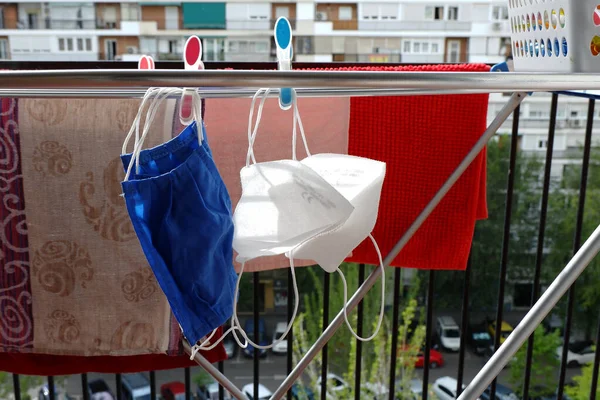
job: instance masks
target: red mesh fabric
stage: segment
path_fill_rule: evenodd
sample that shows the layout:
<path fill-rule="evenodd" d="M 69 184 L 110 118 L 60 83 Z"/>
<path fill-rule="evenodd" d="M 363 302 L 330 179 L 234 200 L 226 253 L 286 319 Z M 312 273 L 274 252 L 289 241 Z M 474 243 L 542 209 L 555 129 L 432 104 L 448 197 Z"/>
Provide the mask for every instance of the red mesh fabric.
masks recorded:
<path fill-rule="evenodd" d="M 488 95 L 409 96 L 387 97 L 352 97 L 349 130 L 349 154 L 385 161 L 387 167 L 377 222 L 374 232 L 384 258 L 462 160 L 486 129 Z M 393 266 L 430 269 L 463 270 L 466 266 L 476 220 L 487 218 L 486 191 L 486 154 L 485 149 L 474 161 L 393 262 Z M 406 67 L 372 67 L 363 69 L 389 71 L 432 71 L 481 72 L 490 71 L 487 65 L 434 65 Z M 376 252 L 368 239 L 355 249 L 348 261 L 378 265 Z M 347 68 L 352 71 L 364 68 Z"/>

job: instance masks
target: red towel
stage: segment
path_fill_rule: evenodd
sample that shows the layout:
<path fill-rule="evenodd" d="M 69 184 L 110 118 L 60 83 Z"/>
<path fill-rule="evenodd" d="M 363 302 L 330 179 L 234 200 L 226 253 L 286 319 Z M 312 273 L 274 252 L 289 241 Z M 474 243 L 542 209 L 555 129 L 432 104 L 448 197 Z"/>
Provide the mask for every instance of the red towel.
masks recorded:
<path fill-rule="evenodd" d="M 488 94 L 472 95 L 357 97 L 351 99 L 349 138 L 349 154 L 385 161 L 387 166 L 377 223 L 373 234 L 385 257 L 481 136 L 486 128 Z M 483 150 L 392 263 L 393 266 L 427 269 L 465 270 L 471 245 L 476 219 L 487 219 L 486 190 L 486 151 Z M 365 68 L 369 70 L 402 71 L 441 71 L 484 72 L 489 70 L 488 65 L 434 65 L 430 66 Z M 379 264 L 372 242 L 367 240 L 354 250 L 348 261 L 372 264 Z"/>

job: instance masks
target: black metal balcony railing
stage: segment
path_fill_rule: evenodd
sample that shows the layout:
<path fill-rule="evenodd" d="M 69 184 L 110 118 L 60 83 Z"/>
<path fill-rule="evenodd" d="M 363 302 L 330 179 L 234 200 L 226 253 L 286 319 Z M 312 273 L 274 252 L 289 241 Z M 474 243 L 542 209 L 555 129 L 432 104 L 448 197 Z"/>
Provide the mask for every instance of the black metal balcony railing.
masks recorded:
<path fill-rule="evenodd" d="M 509 264 L 514 263 L 510 250 L 513 231 L 525 221 L 514 219 L 525 190 L 515 172 L 519 167 L 527 168 L 518 150 L 520 111 L 518 107 L 513 114 L 510 141 L 506 157 L 501 159 L 502 172 L 489 177 L 488 182 L 490 188 L 489 197 L 500 196 L 500 206 L 490 211 L 500 222 L 498 230 L 493 232 L 497 241 L 501 233 L 502 240 L 498 250 L 499 265 L 475 265 L 471 257 L 465 271 L 429 271 L 422 274 L 423 284 L 417 285 L 419 302 L 424 305 L 426 330 L 422 380 L 422 394 L 413 396 L 427 400 L 430 395 L 428 390 L 431 380 L 432 340 L 434 332 L 434 314 L 436 306 L 441 308 L 446 300 L 443 292 L 461 292 L 461 299 L 452 304 L 458 304 L 461 333 L 456 370 L 448 371 L 448 375 L 457 377 L 456 393 L 461 393 L 463 384 L 470 378 L 466 367 L 484 364 L 475 361 L 472 354 L 467 352 L 467 334 L 471 321 L 483 314 L 493 313 L 494 326 L 500 326 L 509 312 L 504 308 Z M 544 244 L 553 217 L 550 213 L 552 180 L 551 172 L 557 117 L 558 94 L 553 94 L 551 99 L 545 158 L 541 163 L 542 178 L 534 189 L 539 195 L 539 213 L 535 217 L 535 227 L 528 231 L 538 238 L 532 240 L 533 246 L 529 250 L 528 266 L 533 268 L 532 290 L 525 303 L 533 304 L 540 295 L 542 281 L 548 279 L 542 266 L 547 251 Z M 396 395 L 395 388 L 400 370 L 398 342 L 398 333 L 401 326 L 400 316 L 406 289 L 402 269 L 393 269 L 393 292 L 391 310 L 391 346 L 388 359 L 379 361 L 388 368 L 387 394 L 376 399 L 405 400 Z M 578 188 L 573 193 L 578 199 L 574 221 L 572 251 L 577 251 L 583 240 L 584 211 L 589 177 L 595 177 L 591 172 L 591 142 L 594 119 L 595 99 L 588 102 L 588 114 L 585 126 L 585 140 L 580 154 L 582 162 L 577 176 Z M 119 68 L 136 68 L 136 63 L 47 63 L 3 62 L 0 69 L 54 69 Z M 541 400 L 553 397 L 530 397 L 534 382 L 532 366 L 536 356 L 533 335 L 527 346 L 521 391 L 524 399 Z M 484 306 L 478 308 L 474 294 L 484 271 L 489 280 L 497 277 L 496 305 L 492 308 Z M 564 307 L 566 311 L 563 328 L 564 342 L 569 342 L 576 307 L 574 301 L 577 288 L 572 288 Z M 252 288 L 253 307 L 251 313 L 256 328 L 259 324 L 260 279 L 265 273 L 254 272 L 246 293 Z M 330 303 L 332 294 L 330 274 L 322 274 L 322 324 L 325 328 L 329 321 Z M 558 371 L 555 400 L 563 400 L 566 381 L 568 347 L 564 346 Z M 356 357 L 354 364 L 354 388 L 361 388 L 365 345 L 358 340 L 355 345 Z M 600 346 L 596 348 L 588 399 L 596 400 L 600 354 Z M 256 400 L 262 362 L 258 349 L 254 349 L 252 378 Z M 324 346 L 321 361 L 321 377 L 326 378 L 330 368 L 329 357 L 337 349 Z M 328 379 L 322 379 L 319 392 L 312 397 L 298 397 L 289 392 L 286 399 L 327 399 Z M 293 368 L 294 331 L 287 337 L 286 373 Z M 190 368 L 185 368 L 182 375 L 185 385 L 185 399 L 191 399 L 193 392 Z M 365 322 L 364 300 L 358 306 L 356 332 L 362 336 Z M 241 63 L 235 67 L 242 69 L 274 69 L 274 63 Z M 19 375 L 13 375 L 13 393 L 16 400 L 23 399 Z M 157 399 L 156 372 L 148 371 L 152 400 Z M 334 63 L 307 64 L 298 63 L 297 68 L 333 68 L 341 65 Z M 83 399 L 89 399 L 88 374 L 81 374 L 81 391 Z M 47 380 L 48 400 L 54 400 L 55 378 L 49 376 Z M 157 69 L 181 69 L 181 63 L 157 63 Z M 359 390 L 355 390 L 353 394 L 339 399 L 372 399 Z M 586 317 L 599 322 L 595 334 L 595 342 L 600 341 L 600 319 L 598 313 Z M 497 350 L 502 340 L 502 332 L 495 330 L 492 347 Z M 232 63 L 206 63 L 206 69 L 232 67 Z M 365 264 L 358 267 L 358 286 L 365 280 Z M 496 390 L 495 380 L 484 399 L 494 399 Z M 288 269 L 287 278 L 287 293 L 293 293 L 291 273 Z M 293 301 L 287 301 L 287 321 L 293 310 Z M 117 388 L 121 387 L 122 375 L 116 374 L 114 378 Z M 218 362 L 218 369 L 227 374 L 226 362 Z M 479 245 L 481 238 L 476 232 L 472 249 Z M 462 289 L 449 288 L 448 282 L 454 287 L 462 280 Z M 219 387 L 219 400 L 225 399 L 223 388 Z M 117 400 L 124 398 L 118 389 L 116 395 Z M 435 282 L 445 282 L 447 286 L 439 287 Z M 497 268 L 497 274 L 488 270 Z"/>

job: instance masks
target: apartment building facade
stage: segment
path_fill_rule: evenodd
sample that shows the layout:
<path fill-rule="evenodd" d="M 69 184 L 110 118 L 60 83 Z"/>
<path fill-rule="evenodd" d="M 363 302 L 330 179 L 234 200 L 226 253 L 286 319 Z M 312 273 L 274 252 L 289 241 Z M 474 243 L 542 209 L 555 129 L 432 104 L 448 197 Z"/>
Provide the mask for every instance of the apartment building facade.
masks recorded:
<path fill-rule="evenodd" d="M 387 0 L 362 0 L 353 2 L 346 0 L 278 0 L 274 2 L 243 0 L 230 0 L 226 2 L 170 1 L 149 0 L 140 2 L 127 0 L 116 2 L 99 1 L 85 2 L 69 0 L 43 2 L 23 0 L 17 3 L 0 3 L 0 59 L 25 60 L 136 60 L 140 54 L 150 54 L 159 59 L 180 59 L 186 37 L 194 33 L 203 39 L 205 61 L 269 61 L 275 58 L 275 45 L 271 35 L 276 18 L 284 16 L 290 20 L 294 31 L 295 59 L 299 61 L 345 61 L 426 63 L 459 62 L 502 62 L 510 53 L 510 28 L 505 0 L 453 1 Z"/>

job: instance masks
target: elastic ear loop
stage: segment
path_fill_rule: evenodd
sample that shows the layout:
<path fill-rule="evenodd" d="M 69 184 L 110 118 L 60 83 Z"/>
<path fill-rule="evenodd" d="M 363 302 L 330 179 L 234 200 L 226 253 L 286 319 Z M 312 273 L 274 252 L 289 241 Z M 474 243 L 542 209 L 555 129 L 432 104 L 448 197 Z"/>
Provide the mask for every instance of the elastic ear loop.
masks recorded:
<path fill-rule="evenodd" d="M 136 136 L 136 145 L 139 139 L 139 128 L 142 112 L 146 103 L 150 98 L 159 88 L 149 88 L 144 95 L 142 99 L 142 102 L 138 108 L 138 112 L 126 137 L 123 144 L 122 149 L 122 154 L 126 154 L 126 149 L 129 141 L 135 130 Z"/>
<path fill-rule="evenodd" d="M 343 312 L 346 324 L 352 335 L 358 340 L 366 342 L 372 340 L 378 333 L 381 327 L 383 321 L 385 302 L 384 304 L 385 296 L 385 270 L 381 253 L 376 241 L 370 233 L 368 236 L 371 240 L 375 248 L 380 263 L 380 267 L 382 272 L 381 277 L 381 305 L 378 323 L 376 328 L 373 334 L 367 338 L 363 338 L 358 336 L 354 331 L 351 326 L 348 319 L 346 306 L 347 304 L 347 283 L 344 276 L 343 272 L 339 268 L 336 270 L 340 275 L 343 282 L 344 290 L 344 301 Z"/>
<path fill-rule="evenodd" d="M 194 119 L 198 130 L 198 124 L 200 130 L 198 136 L 198 141 L 201 146 L 203 139 L 204 132 L 203 134 L 203 125 L 202 104 L 202 100 L 197 91 L 195 89 L 192 93 L 193 101 L 197 107 L 193 107 Z"/>
<path fill-rule="evenodd" d="M 139 172 L 139 156 L 145 140 L 150 130 L 151 125 L 162 102 L 170 95 L 177 92 L 182 89 L 172 88 L 161 88 L 159 91 L 158 96 L 155 98 L 148 111 L 148 115 L 146 119 L 144 128 L 143 133 L 139 141 L 132 154 L 132 158 L 129 165 L 126 173 L 125 180 L 128 180 L 134 163 L 136 164 L 136 168 Z"/>
<path fill-rule="evenodd" d="M 298 107 L 298 100 L 296 91 L 292 89 L 292 101 L 294 109 L 293 110 L 293 125 L 294 123 L 292 142 L 293 156 L 293 160 L 297 160 L 296 152 L 297 148 L 296 129 L 296 123 L 299 126 L 305 150 L 307 156 L 311 156 L 308 146 L 306 137 L 300 115 Z"/>
<path fill-rule="evenodd" d="M 151 122 L 153 121 L 156 111 L 164 98 L 168 97 L 169 94 L 173 92 L 173 89 L 167 88 L 162 88 L 158 90 L 157 97 L 155 97 L 149 107 L 146 118 L 141 138 L 137 142 L 132 153 L 132 157 L 131 159 L 126 173 L 125 180 L 128 180 L 134 163 L 136 166 L 136 170 L 139 174 L 139 157 L 143 144 L 150 129 Z"/>
<path fill-rule="evenodd" d="M 270 88 L 266 89 L 259 89 L 253 97 L 251 104 L 251 108 L 249 116 L 248 131 L 248 137 L 249 145 L 247 155 L 246 166 L 248 167 L 250 164 L 250 159 L 256 165 L 256 161 L 253 147 L 254 145 L 263 111 L 264 105 L 266 101 L 271 90 Z M 254 126 L 253 130 L 251 132 L 252 121 L 254 113 L 254 105 L 258 96 L 263 92 L 264 90 L 264 94 L 259 105 L 257 115 L 257 119 Z"/>

